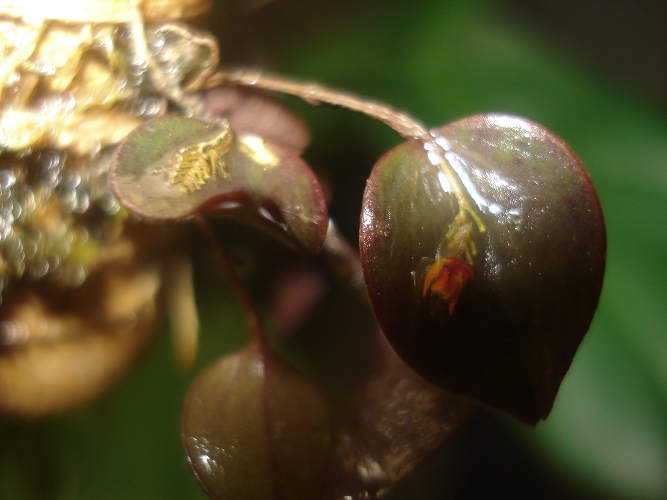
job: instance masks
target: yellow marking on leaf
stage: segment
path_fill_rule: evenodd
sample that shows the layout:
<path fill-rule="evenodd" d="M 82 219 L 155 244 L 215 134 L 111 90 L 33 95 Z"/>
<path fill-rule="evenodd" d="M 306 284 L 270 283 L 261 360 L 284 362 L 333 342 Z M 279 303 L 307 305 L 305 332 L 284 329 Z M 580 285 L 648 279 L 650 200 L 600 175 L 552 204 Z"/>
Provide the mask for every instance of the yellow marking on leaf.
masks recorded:
<path fill-rule="evenodd" d="M 185 194 L 199 191 L 212 178 L 218 175 L 228 175 L 226 166 L 222 157 L 228 152 L 233 142 L 233 134 L 228 127 L 208 140 L 189 147 L 183 148 L 175 155 L 171 165 L 159 170 L 166 172 L 169 183 L 178 187 L 180 192 Z"/>

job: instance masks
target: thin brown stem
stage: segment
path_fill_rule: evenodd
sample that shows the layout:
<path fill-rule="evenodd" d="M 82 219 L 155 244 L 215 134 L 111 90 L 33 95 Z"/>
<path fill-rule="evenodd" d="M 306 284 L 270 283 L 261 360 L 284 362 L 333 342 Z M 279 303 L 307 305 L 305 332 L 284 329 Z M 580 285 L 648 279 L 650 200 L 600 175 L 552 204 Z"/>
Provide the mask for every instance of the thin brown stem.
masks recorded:
<path fill-rule="evenodd" d="M 262 348 L 267 346 L 267 339 L 260 320 L 253 306 L 249 296 L 224 246 L 216 236 L 211 227 L 202 216 L 196 216 L 195 219 L 204 234 L 214 247 L 218 254 L 235 291 L 240 301 L 245 314 L 250 335 L 252 341 Z"/>
<path fill-rule="evenodd" d="M 458 203 L 463 220 L 470 215 L 480 231 L 484 232 L 485 228 L 474 207 L 460 179 L 446 158 L 446 148 L 442 145 L 437 131 L 432 131 L 410 115 L 395 110 L 384 104 L 325 87 L 316 83 L 300 82 L 266 74 L 259 70 L 243 68 L 229 71 L 221 70 L 214 74 L 202 86 L 208 88 L 223 84 L 228 84 L 253 87 L 299 97 L 312 104 L 322 103 L 342 107 L 349 110 L 362 113 L 387 125 L 403 137 L 420 141 L 426 151 L 437 154 L 437 165 L 445 174 L 449 180 Z"/>
<path fill-rule="evenodd" d="M 384 104 L 366 99 L 350 94 L 330 89 L 315 83 L 299 82 L 265 74 L 261 70 L 247 69 L 240 69 L 231 71 L 219 71 L 210 77 L 205 84 L 205 89 L 222 84 L 233 84 L 258 88 L 282 93 L 298 97 L 312 104 L 327 104 L 341 107 L 364 114 L 385 123 L 403 137 L 427 141 L 433 139 L 430 131 L 420 122 L 406 113 L 400 112 Z"/>

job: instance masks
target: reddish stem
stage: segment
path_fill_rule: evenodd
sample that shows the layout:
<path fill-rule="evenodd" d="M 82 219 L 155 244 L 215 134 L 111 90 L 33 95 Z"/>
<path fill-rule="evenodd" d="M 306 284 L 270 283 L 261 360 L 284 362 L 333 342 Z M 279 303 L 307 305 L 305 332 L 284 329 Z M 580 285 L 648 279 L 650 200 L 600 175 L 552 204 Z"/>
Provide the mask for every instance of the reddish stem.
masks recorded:
<path fill-rule="evenodd" d="M 267 339 L 260 320 L 253 306 L 249 296 L 231 260 L 227 251 L 222 243 L 216 235 L 211 227 L 202 216 L 196 216 L 195 221 L 197 222 L 204 234 L 215 248 L 219 256 L 236 294 L 240 301 L 245 314 L 250 335 L 251 341 L 255 342 L 262 349 L 267 346 Z"/>

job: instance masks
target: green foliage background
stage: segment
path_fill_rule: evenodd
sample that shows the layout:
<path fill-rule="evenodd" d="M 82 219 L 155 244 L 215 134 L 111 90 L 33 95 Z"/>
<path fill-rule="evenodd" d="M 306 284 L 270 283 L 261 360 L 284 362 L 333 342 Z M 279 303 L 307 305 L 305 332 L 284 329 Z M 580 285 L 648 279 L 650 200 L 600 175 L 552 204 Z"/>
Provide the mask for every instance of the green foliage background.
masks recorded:
<path fill-rule="evenodd" d="M 543 492 L 542 499 L 557 491 L 570 498 L 667 498 L 667 262 L 667 123 L 665 109 L 621 84 L 621 80 L 587 67 L 586 58 L 553 42 L 538 26 L 516 16 L 509 3 L 486 0 L 388 2 L 330 2 L 317 7 L 302 1 L 276 0 L 258 11 L 241 15 L 241 3 L 219 4 L 217 17 L 224 54 L 232 62 L 249 62 L 282 74 L 317 81 L 389 102 L 435 126 L 474 113 L 503 112 L 524 116 L 543 124 L 568 141 L 589 169 L 602 202 L 608 229 L 608 268 L 598 313 L 564 382 L 550 418 L 535 429 L 525 429 L 503 417 L 475 416 L 426 467 L 394 492 L 391 498 L 467 498 L 511 488 L 517 498 Z M 179 440 L 180 406 L 195 372 L 183 375 L 174 368 L 168 337 L 162 332 L 144 358 L 119 388 L 95 404 L 74 413 L 35 424 L 0 420 L 0 498 L 115 499 L 204 498 L 189 472 Z M 306 155 L 312 166 L 329 178 L 333 189 L 332 212 L 351 239 L 355 236 L 364 181 L 375 161 L 398 140 L 391 132 L 363 117 L 288 101 L 310 124 L 314 140 Z M 199 277 L 200 309 L 203 325 L 199 369 L 244 342 L 243 317 L 223 278 Z"/>

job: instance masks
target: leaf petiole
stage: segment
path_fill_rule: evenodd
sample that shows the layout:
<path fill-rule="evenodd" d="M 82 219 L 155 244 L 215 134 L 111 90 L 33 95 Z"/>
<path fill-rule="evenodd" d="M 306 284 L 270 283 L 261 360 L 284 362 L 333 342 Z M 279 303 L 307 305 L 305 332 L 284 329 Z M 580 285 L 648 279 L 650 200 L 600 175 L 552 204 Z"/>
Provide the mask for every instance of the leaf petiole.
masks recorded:
<path fill-rule="evenodd" d="M 382 103 L 332 89 L 310 82 L 301 82 L 267 74 L 260 70 L 243 68 L 229 71 L 219 71 L 214 74 L 203 84 L 204 89 L 224 84 L 253 87 L 298 97 L 314 105 L 327 104 L 358 112 L 382 122 L 397 132 L 403 138 L 416 140 L 422 143 L 431 163 L 443 172 L 451 185 L 452 193 L 456 199 L 460 212 L 455 218 L 447 234 L 456 234 L 465 225 L 470 217 L 480 232 L 484 233 L 486 229 L 475 208 L 469 200 L 469 196 L 458 175 L 452 167 L 446 157 L 449 141 L 434 130 L 429 130 L 419 121 L 406 113 L 396 110 Z M 471 239 L 465 243 L 467 254 L 475 255 L 475 246 Z"/>
<path fill-rule="evenodd" d="M 268 342 L 260 320 L 253 306 L 250 298 L 236 270 L 226 249 L 214 232 L 211 227 L 202 216 L 195 216 L 194 219 L 197 223 L 204 234 L 214 247 L 218 254 L 237 296 L 241 302 L 246 318 L 251 341 L 257 345 L 262 350 L 268 349 Z"/>

